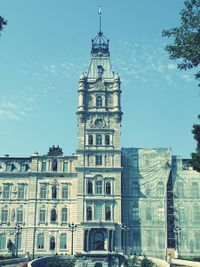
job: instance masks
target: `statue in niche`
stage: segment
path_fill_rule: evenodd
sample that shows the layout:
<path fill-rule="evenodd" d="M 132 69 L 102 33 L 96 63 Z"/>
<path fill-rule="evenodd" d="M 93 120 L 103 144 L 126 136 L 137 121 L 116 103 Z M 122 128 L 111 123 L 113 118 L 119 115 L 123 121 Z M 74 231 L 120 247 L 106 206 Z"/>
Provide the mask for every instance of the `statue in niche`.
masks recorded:
<path fill-rule="evenodd" d="M 89 205 L 89 207 L 87 207 L 87 220 L 92 220 L 92 209 Z"/>
<path fill-rule="evenodd" d="M 106 182 L 106 194 L 109 195 L 111 194 L 111 187 L 110 182 Z"/>
<path fill-rule="evenodd" d="M 51 211 L 51 222 L 55 222 L 56 220 L 57 214 L 56 216 L 56 211 L 57 210 L 53 209 Z"/>
<path fill-rule="evenodd" d="M 55 248 L 55 237 L 51 237 L 50 240 L 50 250 L 54 250 Z"/>
<path fill-rule="evenodd" d="M 52 164 L 52 169 L 53 171 L 57 171 L 57 160 L 55 159 Z"/>
<path fill-rule="evenodd" d="M 106 207 L 106 215 L 105 213 L 106 217 L 105 215 L 106 219 L 107 220 L 111 220 L 111 212 L 110 207 Z"/>
<path fill-rule="evenodd" d="M 57 197 L 57 190 L 56 185 L 53 185 L 52 188 L 52 199 L 56 199 Z"/>

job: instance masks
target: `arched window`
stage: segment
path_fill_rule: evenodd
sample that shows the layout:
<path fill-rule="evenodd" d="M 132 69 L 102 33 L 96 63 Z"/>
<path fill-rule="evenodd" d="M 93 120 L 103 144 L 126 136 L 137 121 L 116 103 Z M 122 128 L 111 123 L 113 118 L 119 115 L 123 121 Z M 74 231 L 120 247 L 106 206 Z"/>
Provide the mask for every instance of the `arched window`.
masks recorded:
<path fill-rule="evenodd" d="M 87 219 L 88 221 L 92 220 L 92 208 L 93 207 L 89 206 L 87 208 Z"/>
<path fill-rule="evenodd" d="M 110 145 L 110 136 L 107 134 L 105 137 L 105 143 L 106 145 Z"/>
<path fill-rule="evenodd" d="M 8 221 L 8 209 L 6 208 L 2 208 L 1 218 L 1 222 L 3 223 L 7 223 Z"/>
<path fill-rule="evenodd" d="M 63 222 L 67 222 L 67 208 L 62 208 L 61 217 L 61 221 Z"/>
<path fill-rule="evenodd" d="M 89 135 L 88 138 L 88 143 L 89 145 L 93 145 L 93 135 Z"/>
<path fill-rule="evenodd" d="M 67 235 L 64 233 L 63 232 L 60 236 L 60 249 L 66 249 L 67 247 Z"/>
<path fill-rule="evenodd" d="M 96 137 L 96 145 L 102 145 L 102 135 L 101 134 L 97 134 Z"/>
<path fill-rule="evenodd" d="M 111 219 L 111 210 L 110 206 L 106 206 L 105 211 L 105 217 L 106 221 L 110 221 Z"/>
<path fill-rule="evenodd" d="M 96 184 L 96 194 L 102 194 L 102 181 L 101 180 L 97 180 L 95 186 Z"/>
<path fill-rule="evenodd" d="M 103 103 L 102 98 L 101 96 L 97 96 L 96 99 L 96 107 L 102 107 L 102 101 Z"/>
<path fill-rule="evenodd" d="M 52 199 L 56 199 L 57 197 L 57 189 L 56 185 L 52 185 Z"/>
<path fill-rule="evenodd" d="M 92 181 L 89 180 L 87 184 L 87 188 L 88 194 L 93 194 L 93 185 Z"/>
<path fill-rule="evenodd" d="M 110 195 L 111 193 L 111 186 L 110 182 L 106 182 L 106 195 Z"/>
<path fill-rule="evenodd" d="M 52 209 L 51 212 L 51 222 L 56 222 L 57 217 L 56 210 L 57 209 Z"/>
<path fill-rule="evenodd" d="M 52 163 L 52 169 L 53 171 L 57 171 L 57 159 L 54 159 Z"/>
<path fill-rule="evenodd" d="M 6 234 L 2 233 L 0 235 L 0 249 L 5 249 L 6 247 Z"/>
<path fill-rule="evenodd" d="M 50 250 L 54 250 L 55 248 L 55 238 L 53 235 L 50 239 Z"/>
<path fill-rule="evenodd" d="M 39 233 L 37 237 L 37 248 L 40 249 L 44 249 L 44 234 L 43 233 Z"/>
<path fill-rule="evenodd" d="M 102 232 L 99 231 L 95 232 L 95 233 L 93 237 L 93 249 L 96 250 L 104 250 L 104 234 Z"/>

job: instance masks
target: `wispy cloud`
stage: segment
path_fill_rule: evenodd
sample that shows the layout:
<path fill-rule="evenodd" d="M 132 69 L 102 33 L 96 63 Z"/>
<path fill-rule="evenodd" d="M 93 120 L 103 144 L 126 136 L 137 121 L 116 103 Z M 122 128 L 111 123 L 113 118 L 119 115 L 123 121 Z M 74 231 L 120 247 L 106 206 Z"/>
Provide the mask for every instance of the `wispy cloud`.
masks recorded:
<path fill-rule="evenodd" d="M 22 105 L 20 105 L 12 101 L 5 98 L 2 98 L 4 99 L 0 101 L 0 120 L 7 120 L 5 119 L 13 120 L 17 120 L 26 115 L 27 113 L 30 109 L 30 107 L 26 107 Z"/>

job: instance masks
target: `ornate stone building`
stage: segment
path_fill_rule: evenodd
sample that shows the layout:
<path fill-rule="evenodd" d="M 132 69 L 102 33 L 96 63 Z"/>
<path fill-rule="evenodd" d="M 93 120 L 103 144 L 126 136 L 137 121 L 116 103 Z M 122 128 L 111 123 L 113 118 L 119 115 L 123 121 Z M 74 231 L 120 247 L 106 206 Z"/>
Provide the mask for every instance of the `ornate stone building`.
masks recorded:
<path fill-rule="evenodd" d="M 182 165 L 182 159 L 172 156 L 171 149 L 166 148 L 154 149 L 121 148 L 120 136 L 122 115 L 120 98 L 121 92 L 119 75 L 112 71 L 110 60 L 109 42 L 100 31 L 92 42 L 91 59 L 87 73 L 80 76 L 78 94 L 78 108 L 77 112 L 78 128 L 78 147 L 74 156 L 65 156 L 59 147 L 51 147 L 46 155 L 40 155 L 36 153 L 27 158 L 13 158 L 8 156 L 0 157 L 0 254 L 17 253 L 23 255 L 29 252 L 31 256 L 39 256 L 57 253 L 61 254 L 80 253 L 88 255 L 128 254 L 132 253 L 143 254 L 165 259 L 167 248 L 178 251 L 181 256 L 189 255 L 198 256 L 200 245 L 200 207 L 199 198 L 200 174 L 189 168 L 189 164 Z"/>

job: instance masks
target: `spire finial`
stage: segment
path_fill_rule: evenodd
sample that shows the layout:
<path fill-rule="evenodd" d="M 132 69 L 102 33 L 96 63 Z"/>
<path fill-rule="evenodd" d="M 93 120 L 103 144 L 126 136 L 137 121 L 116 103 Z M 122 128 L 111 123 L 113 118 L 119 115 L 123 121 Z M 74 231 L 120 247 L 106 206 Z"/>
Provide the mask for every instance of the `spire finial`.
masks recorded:
<path fill-rule="evenodd" d="M 101 5 L 100 5 L 98 10 L 99 18 L 99 23 L 100 31 L 99 31 L 101 34 L 101 16 L 102 12 Z"/>

